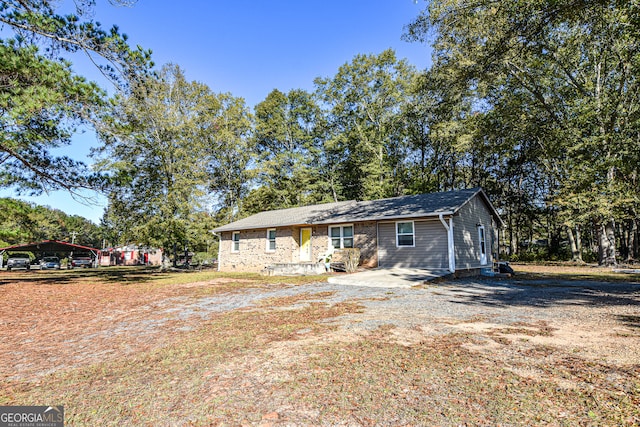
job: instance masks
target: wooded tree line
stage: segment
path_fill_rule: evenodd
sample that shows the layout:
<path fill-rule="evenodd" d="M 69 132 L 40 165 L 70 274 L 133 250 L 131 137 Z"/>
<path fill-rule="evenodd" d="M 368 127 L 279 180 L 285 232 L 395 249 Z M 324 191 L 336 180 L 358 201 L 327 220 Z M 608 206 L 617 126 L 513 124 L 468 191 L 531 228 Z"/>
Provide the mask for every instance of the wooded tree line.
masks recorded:
<path fill-rule="evenodd" d="M 488 0 L 466 1 L 431 1 L 429 7 L 409 26 L 407 37 L 414 40 L 424 40 L 433 33 L 434 65 L 430 72 L 443 77 L 449 96 L 456 96 L 473 114 L 463 120 L 464 128 L 472 131 L 471 162 L 480 165 L 475 178 L 494 196 L 508 224 L 507 241 L 513 254 L 540 235 L 547 240 L 550 257 L 558 252 L 564 240 L 568 241 L 573 260 L 580 260 L 584 248 L 596 253 L 601 264 L 616 263 L 616 250 L 624 260 L 638 259 L 638 172 L 640 157 L 638 88 L 640 4 L 636 1 L 581 0 L 496 2 Z"/>
<path fill-rule="evenodd" d="M 102 231 L 99 226 L 78 215 L 69 215 L 59 210 L 33 204 L 10 198 L 0 198 L 0 247 L 4 247 L 45 240 L 58 240 L 72 242 L 80 245 L 98 248 L 102 242 Z"/>
<path fill-rule="evenodd" d="M 94 123 L 104 144 L 96 150 L 97 170 L 79 176 L 108 188 L 110 204 L 103 221 L 111 241 L 136 242 L 166 247 L 187 245 L 198 248 L 212 246 L 209 228 L 262 210 L 349 199 L 363 200 L 479 186 L 484 188 L 506 221 L 502 251 L 513 258 L 585 259 L 609 263 L 638 259 L 638 170 L 640 163 L 638 100 L 640 5 L 635 1 L 546 0 L 501 2 L 492 0 L 431 0 L 406 30 L 406 39 L 432 45 L 433 66 L 420 71 L 390 50 L 374 55 L 357 55 L 333 76 L 315 79 L 313 91 L 295 90 L 285 93 L 276 89 L 252 110 L 233 94 L 217 93 L 202 83 L 189 81 L 178 65 L 169 64 L 153 72 L 148 51 L 128 49 L 125 36 L 112 29 L 117 55 L 106 55 L 106 64 L 135 64 L 117 75 L 125 82 L 110 100 L 96 90 L 91 116 L 77 118 Z M 21 168 L 3 168 L 3 183 L 19 184 Z M 53 145 L 65 139 L 37 128 L 32 132 Z M 25 143 L 6 131 L 1 144 L 25 147 Z M 2 118 L 30 116 L 9 104 Z M 3 147 L 6 166 L 21 160 Z M 77 107 L 58 101 L 75 114 Z M 64 71 L 65 63 L 52 64 Z"/>

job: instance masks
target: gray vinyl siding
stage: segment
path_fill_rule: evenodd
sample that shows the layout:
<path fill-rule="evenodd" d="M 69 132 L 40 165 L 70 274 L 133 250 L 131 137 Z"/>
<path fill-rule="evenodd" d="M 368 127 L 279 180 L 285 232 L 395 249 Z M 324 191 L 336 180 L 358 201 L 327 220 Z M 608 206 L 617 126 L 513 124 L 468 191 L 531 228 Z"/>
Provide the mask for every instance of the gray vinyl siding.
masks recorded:
<path fill-rule="evenodd" d="M 379 222 L 378 227 L 378 245 L 379 267 L 430 268 L 448 268 L 447 243 L 447 235 L 443 225 L 439 220 L 415 220 L 414 225 L 414 247 L 396 247 L 396 222 Z"/>
<path fill-rule="evenodd" d="M 494 225 L 493 218 L 487 206 L 480 197 L 475 197 L 462 207 L 454 218 L 454 244 L 456 256 L 456 270 L 490 266 L 492 262 L 492 255 L 494 244 L 496 241 L 496 229 Z M 487 264 L 483 266 L 480 263 L 480 251 L 478 227 L 477 224 L 483 225 L 485 229 L 485 235 L 487 258 Z"/>

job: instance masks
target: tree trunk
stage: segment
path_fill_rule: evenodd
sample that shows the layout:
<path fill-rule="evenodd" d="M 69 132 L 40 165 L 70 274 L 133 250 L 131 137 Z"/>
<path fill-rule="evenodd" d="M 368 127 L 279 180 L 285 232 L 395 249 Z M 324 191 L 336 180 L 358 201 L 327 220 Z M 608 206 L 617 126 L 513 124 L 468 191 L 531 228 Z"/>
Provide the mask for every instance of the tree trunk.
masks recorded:
<path fill-rule="evenodd" d="M 572 262 L 580 263 L 584 262 L 582 258 L 581 249 L 578 244 L 579 240 L 579 233 L 577 229 L 576 232 L 577 238 L 575 238 L 573 232 L 572 228 L 568 225 L 566 225 L 567 233 L 570 245 L 571 252 L 572 256 Z"/>
<path fill-rule="evenodd" d="M 509 214 L 509 220 L 508 218 L 509 226 L 508 230 L 509 234 L 509 243 L 510 251 L 509 255 L 514 256 L 512 255 L 517 255 L 517 251 L 518 247 L 516 240 L 515 232 L 514 217 L 513 211 L 511 210 Z"/>
<path fill-rule="evenodd" d="M 638 231 L 637 222 L 635 219 L 631 221 L 630 240 L 629 242 L 631 261 L 637 261 L 640 256 L 639 251 L 639 246 Z"/>
<path fill-rule="evenodd" d="M 174 243 L 173 246 L 173 267 L 176 268 L 177 268 L 177 260 L 178 256 L 177 249 L 177 243 Z"/>
<path fill-rule="evenodd" d="M 598 230 L 599 238 L 599 264 L 607 266 L 616 265 L 615 231 L 614 224 L 612 220 L 600 225 Z"/>
<path fill-rule="evenodd" d="M 548 254 L 550 258 L 554 256 L 559 257 L 561 249 L 561 240 L 562 227 L 558 227 L 556 222 L 550 219 L 548 229 L 548 243 L 549 241 L 548 250 Z"/>
<path fill-rule="evenodd" d="M 627 223 L 622 222 L 617 224 L 618 232 L 619 237 L 620 235 L 620 245 L 619 254 L 620 258 L 626 262 L 628 262 L 631 257 L 631 251 L 629 243 L 630 241 L 630 228 Z"/>
<path fill-rule="evenodd" d="M 582 257 L 582 252 L 583 247 L 582 242 L 581 231 L 579 225 L 575 225 L 575 239 L 576 245 L 579 255 L 580 262 L 584 262 L 583 258 Z"/>
<path fill-rule="evenodd" d="M 637 225 L 636 220 L 632 219 L 627 221 L 624 230 L 623 237 L 625 241 L 626 251 L 624 258 L 625 262 L 629 263 L 633 263 L 638 257 Z"/>

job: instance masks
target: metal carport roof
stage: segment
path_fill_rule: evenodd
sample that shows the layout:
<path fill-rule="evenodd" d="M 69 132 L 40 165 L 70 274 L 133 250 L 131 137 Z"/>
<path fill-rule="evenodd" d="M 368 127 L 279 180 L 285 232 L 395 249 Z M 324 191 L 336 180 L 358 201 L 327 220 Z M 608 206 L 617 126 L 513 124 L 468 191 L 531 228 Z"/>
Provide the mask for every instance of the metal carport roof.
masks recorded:
<path fill-rule="evenodd" d="M 100 250 L 96 248 L 75 244 L 63 241 L 53 240 L 45 240 L 43 241 L 26 244 L 16 245 L 0 248 L 0 255 L 8 251 L 44 252 L 68 252 L 76 250 L 80 250 L 90 252 L 96 255 Z"/>

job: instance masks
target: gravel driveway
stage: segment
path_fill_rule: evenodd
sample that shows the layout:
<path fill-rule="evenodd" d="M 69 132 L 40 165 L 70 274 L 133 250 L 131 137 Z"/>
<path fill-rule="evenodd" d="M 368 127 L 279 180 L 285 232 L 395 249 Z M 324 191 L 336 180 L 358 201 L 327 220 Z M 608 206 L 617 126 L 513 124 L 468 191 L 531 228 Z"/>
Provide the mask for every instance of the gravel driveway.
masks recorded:
<path fill-rule="evenodd" d="M 547 331 L 526 337 L 533 344 L 562 347 L 571 352 L 613 363 L 640 363 L 637 351 L 640 346 L 640 284 L 617 282 L 500 279 L 476 278 L 453 280 L 435 284 L 421 285 L 410 289 L 338 285 L 325 283 L 280 287 L 276 289 L 252 289 L 240 294 L 232 294 L 199 301 L 200 309 L 232 309 L 252 306 L 267 298 L 291 296 L 303 293 L 333 292 L 332 296 L 317 299 L 329 303 L 355 300 L 365 308 L 362 313 L 349 314 L 333 320 L 343 331 L 359 334 L 385 326 L 394 326 L 398 335 L 409 342 L 454 332 L 491 333 L 512 330 L 516 327 Z"/>
<path fill-rule="evenodd" d="M 345 328 L 374 329 L 381 325 L 390 324 L 401 327 L 410 327 L 435 319 L 449 318 L 463 321 L 483 316 L 490 317 L 495 324 L 506 324 L 544 320 L 579 320 L 605 318 L 611 315 L 628 316 L 640 315 L 640 283 L 624 283 L 533 280 L 523 281 L 515 279 L 483 279 L 461 279 L 435 284 L 420 285 L 410 289 L 394 288 L 377 288 L 364 286 L 340 285 L 325 283 L 279 287 L 273 290 L 263 289 L 249 289 L 241 294 L 233 294 L 202 299 L 197 304 L 201 310 L 223 311 L 257 305 L 264 299 L 299 295 L 305 293 L 333 292 L 332 297 L 323 297 L 318 300 L 330 303 L 356 300 L 366 308 L 365 313 L 354 315 L 354 319 L 342 318 Z M 357 324 L 350 324 L 350 320 L 357 320 Z"/>

